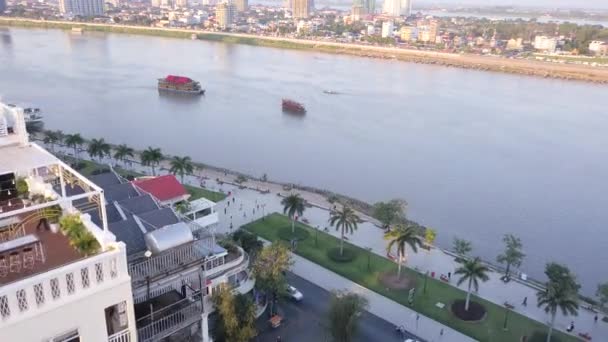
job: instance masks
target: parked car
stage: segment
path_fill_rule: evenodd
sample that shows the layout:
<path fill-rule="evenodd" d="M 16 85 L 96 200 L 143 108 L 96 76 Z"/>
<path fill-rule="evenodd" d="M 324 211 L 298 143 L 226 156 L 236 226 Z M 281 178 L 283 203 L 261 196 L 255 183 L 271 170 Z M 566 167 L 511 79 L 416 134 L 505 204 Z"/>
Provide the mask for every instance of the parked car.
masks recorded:
<path fill-rule="evenodd" d="M 299 302 L 300 301 L 303 299 L 303 294 L 296 288 L 290 285 L 288 285 L 287 288 L 288 295 L 294 300 Z"/>

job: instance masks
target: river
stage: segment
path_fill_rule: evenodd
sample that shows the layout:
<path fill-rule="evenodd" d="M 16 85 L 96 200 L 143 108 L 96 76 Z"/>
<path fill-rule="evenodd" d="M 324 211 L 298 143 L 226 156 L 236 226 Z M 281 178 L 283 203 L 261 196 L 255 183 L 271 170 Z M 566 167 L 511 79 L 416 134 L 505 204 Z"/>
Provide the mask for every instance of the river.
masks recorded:
<path fill-rule="evenodd" d="M 547 261 L 566 262 L 580 277 L 586 293 L 594 293 L 597 282 L 608 281 L 608 258 L 605 248 L 608 244 L 607 224 L 608 164 L 608 105 L 607 88 L 599 85 L 328 54 L 165 38 L 98 33 L 75 34 L 58 30 L 11 28 L 0 32 L 0 94 L 5 101 L 31 104 L 44 109 L 47 127 L 138 147 L 157 146 L 167 153 L 190 156 L 195 160 L 260 176 L 266 172 L 270 178 L 330 189 L 372 202 L 397 197 L 407 198 L 409 217 L 438 230 L 438 244 L 448 248 L 456 235 L 474 242 L 474 254 L 493 260 L 502 247 L 501 236 L 509 232 L 522 238 L 527 256 L 522 269 L 539 278 Z M 202 98 L 161 97 L 156 90 L 156 78 L 169 74 L 184 74 L 201 81 L 208 93 Z M 280 102 L 285 95 L 304 103 L 309 111 L 305 117 L 294 117 L 281 113 Z M 341 95 L 324 95 L 323 89 L 337 90 Z"/>

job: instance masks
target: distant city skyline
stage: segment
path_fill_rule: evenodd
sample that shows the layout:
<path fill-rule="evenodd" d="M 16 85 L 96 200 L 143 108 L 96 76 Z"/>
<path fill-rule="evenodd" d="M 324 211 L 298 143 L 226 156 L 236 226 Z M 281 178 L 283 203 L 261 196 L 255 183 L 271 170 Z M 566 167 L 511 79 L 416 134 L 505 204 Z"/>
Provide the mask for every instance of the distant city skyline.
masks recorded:
<path fill-rule="evenodd" d="M 608 9 L 608 1 L 604 0 L 588 0 L 582 1 L 560 0 L 421 0 L 416 2 L 422 5 L 430 5 L 434 4 L 441 5 L 465 5 L 488 6 L 509 6 L 532 7 L 561 8 L 589 8 Z"/>

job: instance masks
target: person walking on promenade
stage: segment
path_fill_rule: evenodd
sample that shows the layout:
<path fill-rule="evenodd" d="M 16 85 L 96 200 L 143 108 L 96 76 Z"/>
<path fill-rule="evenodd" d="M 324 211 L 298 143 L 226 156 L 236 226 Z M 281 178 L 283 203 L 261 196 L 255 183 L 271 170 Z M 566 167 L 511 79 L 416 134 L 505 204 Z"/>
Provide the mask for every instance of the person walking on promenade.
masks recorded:
<path fill-rule="evenodd" d="M 523 306 L 527 306 L 527 298 L 528 300 L 527 296 L 526 296 L 523 301 L 522 304 Z"/>

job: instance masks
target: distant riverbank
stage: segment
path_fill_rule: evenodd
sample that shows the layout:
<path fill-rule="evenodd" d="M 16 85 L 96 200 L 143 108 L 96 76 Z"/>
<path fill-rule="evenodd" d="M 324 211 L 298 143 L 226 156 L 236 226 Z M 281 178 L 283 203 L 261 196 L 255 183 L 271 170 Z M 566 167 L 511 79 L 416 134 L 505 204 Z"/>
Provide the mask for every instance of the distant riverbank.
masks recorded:
<path fill-rule="evenodd" d="M 259 46 L 305 50 L 344 54 L 375 58 L 392 59 L 409 62 L 440 65 L 460 68 L 500 72 L 533 76 L 608 84 L 608 68 L 597 68 L 581 65 L 549 63 L 537 61 L 508 59 L 503 58 L 472 55 L 465 55 L 374 46 L 317 41 L 276 37 L 271 37 L 243 34 L 199 31 L 195 30 L 160 28 L 60 21 L 50 21 L 14 18 L 0 18 L 0 26 L 10 26 L 61 29 L 68 30 L 74 28 L 81 28 L 85 30 L 118 33 L 137 34 L 190 39 L 194 33 L 197 39 L 204 40 Z"/>

